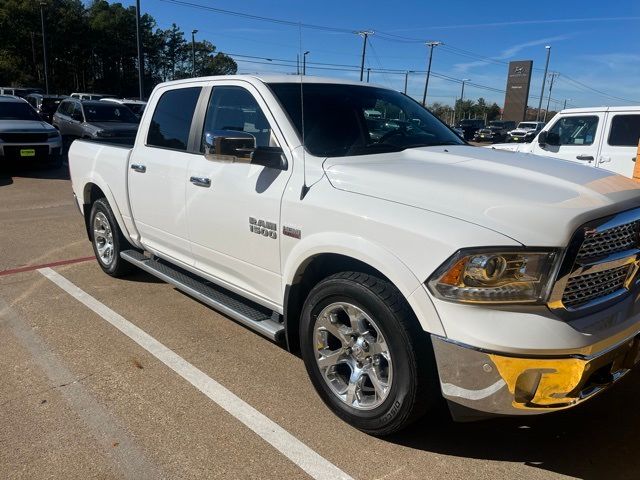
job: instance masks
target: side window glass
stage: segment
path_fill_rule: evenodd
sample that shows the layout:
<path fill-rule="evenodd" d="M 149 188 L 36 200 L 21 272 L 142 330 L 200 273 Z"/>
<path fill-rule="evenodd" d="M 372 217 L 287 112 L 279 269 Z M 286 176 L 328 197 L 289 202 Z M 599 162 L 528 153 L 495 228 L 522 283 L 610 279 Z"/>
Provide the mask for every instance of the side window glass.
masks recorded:
<path fill-rule="evenodd" d="M 247 133 L 254 138 L 256 147 L 262 147 L 277 146 L 277 142 L 273 136 L 271 128 L 263 112 L 254 97 L 245 88 L 233 86 L 226 87 L 214 87 L 207 110 L 202 138 L 209 132 L 215 136 L 215 132 L 226 131 L 234 131 Z M 204 152 L 204 143 L 201 141 L 201 152 Z"/>
<path fill-rule="evenodd" d="M 196 105 L 202 87 L 190 87 L 170 90 L 163 94 L 156 105 L 150 125 L 147 140 L 147 145 L 171 149 L 187 151 L 189 135 Z"/>
<path fill-rule="evenodd" d="M 609 135 L 608 144 L 611 146 L 637 146 L 640 139 L 640 115 L 615 115 L 612 120 L 611 125 L 611 130 Z"/>
<path fill-rule="evenodd" d="M 75 105 L 72 112 L 74 119 L 77 118 L 79 119 L 83 117 L 82 111 L 82 107 L 78 104 L 75 104 Z"/>
<path fill-rule="evenodd" d="M 571 116 L 562 118 L 553 125 L 549 131 L 549 136 L 553 135 L 554 140 L 557 140 L 557 145 L 591 145 L 594 141 L 598 123 L 598 116 Z"/>

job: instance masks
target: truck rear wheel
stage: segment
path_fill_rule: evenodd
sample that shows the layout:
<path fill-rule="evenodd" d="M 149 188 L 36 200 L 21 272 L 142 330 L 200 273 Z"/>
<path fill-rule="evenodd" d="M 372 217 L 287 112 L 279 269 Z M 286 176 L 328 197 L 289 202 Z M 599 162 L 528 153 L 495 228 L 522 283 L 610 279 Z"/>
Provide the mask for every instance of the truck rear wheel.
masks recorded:
<path fill-rule="evenodd" d="M 341 418 L 360 430 L 373 435 L 388 435 L 405 427 L 435 405 L 439 394 L 436 371 L 428 335 L 420 328 L 408 304 L 400 292 L 389 282 L 371 275 L 357 272 L 343 272 L 328 277 L 313 288 L 305 302 L 300 323 L 300 344 L 306 368 L 316 390 L 325 403 Z"/>
<path fill-rule="evenodd" d="M 100 266 L 105 273 L 114 277 L 120 277 L 130 272 L 134 269 L 133 265 L 127 262 L 120 257 L 120 252 L 128 249 L 133 248 L 124 237 L 116 221 L 110 206 L 105 198 L 100 198 L 93 203 L 90 215 L 90 223 L 89 228 L 93 249 Z"/>

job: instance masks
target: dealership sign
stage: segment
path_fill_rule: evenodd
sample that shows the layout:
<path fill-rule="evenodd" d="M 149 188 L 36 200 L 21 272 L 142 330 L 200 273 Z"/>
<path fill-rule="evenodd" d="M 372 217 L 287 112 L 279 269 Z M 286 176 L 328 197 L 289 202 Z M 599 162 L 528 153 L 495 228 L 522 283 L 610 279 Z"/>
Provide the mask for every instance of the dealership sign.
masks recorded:
<path fill-rule="evenodd" d="M 503 120 L 524 121 L 527 107 L 533 61 L 513 61 L 509 63 L 506 92 L 504 107 Z"/>

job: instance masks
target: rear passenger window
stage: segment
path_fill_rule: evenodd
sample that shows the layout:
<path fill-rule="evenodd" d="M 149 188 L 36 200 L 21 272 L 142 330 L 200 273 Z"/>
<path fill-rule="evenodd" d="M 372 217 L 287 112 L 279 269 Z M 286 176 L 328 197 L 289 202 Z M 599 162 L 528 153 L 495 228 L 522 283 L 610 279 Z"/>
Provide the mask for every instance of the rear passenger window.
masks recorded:
<path fill-rule="evenodd" d="M 609 135 L 608 144 L 611 146 L 638 146 L 640 138 L 640 115 L 615 115 L 612 120 L 611 125 L 611 130 Z"/>
<path fill-rule="evenodd" d="M 146 145 L 164 148 L 186 151 L 193 117 L 195 109 L 201 89 L 199 86 L 179 89 L 169 90 L 162 95 L 157 104 L 150 125 Z"/>

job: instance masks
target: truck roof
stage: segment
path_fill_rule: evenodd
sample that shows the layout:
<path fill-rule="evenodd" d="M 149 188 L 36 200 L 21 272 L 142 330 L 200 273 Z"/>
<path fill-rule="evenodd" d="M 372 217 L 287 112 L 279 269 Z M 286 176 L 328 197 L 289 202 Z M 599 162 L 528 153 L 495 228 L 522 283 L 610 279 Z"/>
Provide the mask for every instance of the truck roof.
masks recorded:
<path fill-rule="evenodd" d="M 637 106 L 611 106 L 589 107 L 577 108 L 565 109 L 559 112 L 563 114 L 583 113 L 606 112 L 626 112 L 630 111 L 635 112 L 640 112 L 640 106 L 636 105 Z"/>
<path fill-rule="evenodd" d="M 176 85 L 198 81 L 227 80 L 243 80 L 251 82 L 272 83 L 304 83 L 315 83 L 338 84 L 366 86 L 389 88 L 380 85 L 331 77 L 324 77 L 304 75 L 257 75 L 236 75 L 214 76 L 189 78 L 160 83 L 160 85 Z"/>

